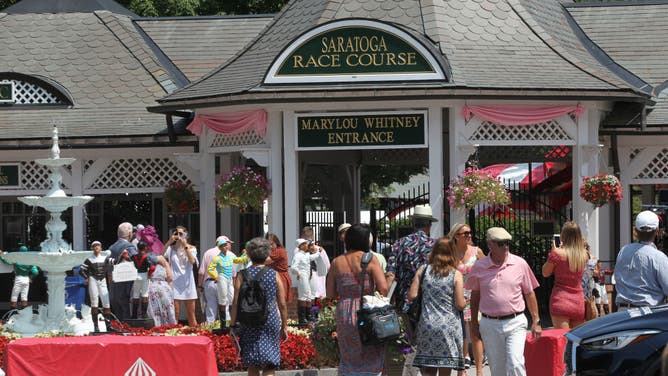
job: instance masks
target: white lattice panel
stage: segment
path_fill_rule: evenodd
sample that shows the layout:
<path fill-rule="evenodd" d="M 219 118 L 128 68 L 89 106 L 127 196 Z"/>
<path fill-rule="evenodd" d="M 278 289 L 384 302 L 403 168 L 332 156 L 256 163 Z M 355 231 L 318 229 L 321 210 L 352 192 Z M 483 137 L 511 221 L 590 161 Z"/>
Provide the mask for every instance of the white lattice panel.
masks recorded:
<path fill-rule="evenodd" d="M 50 170 L 46 167 L 38 164 L 33 161 L 24 161 L 20 163 L 21 175 L 20 189 L 31 190 L 47 190 L 51 188 L 51 182 L 49 179 Z M 62 187 L 66 189 L 68 188 L 63 181 Z"/>
<path fill-rule="evenodd" d="M 27 82 L 14 79 L 7 79 L 3 80 L 0 80 L 0 82 L 14 82 L 14 104 L 66 104 L 55 95 L 46 89 L 32 83 Z"/>
<path fill-rule="evenodd" d="M 547 122 L 539 123 L 523 126 L 503 126 L 484 120 L 478 128 L 469 139 L 471 141 L 484 141 L 488 140 L 507 141 L 516 141 L 520 140 L 527 141 L 571 141 L 572 139 L 564 129 L 560 125 L 557 121 L 553 120 Z"/>
<path fill-rule="evenodd" d="M 89 188 L 94 189 L 135 188 L 163 188 L 173 181 L 185 182 L 189 179 L 184 172 L 178 167 L 174 161 L 168 158 L 139 158 L 137 159 L 121 159 L 115 160 L 100 174 Z"/>
<path fill-rule="evenodd" d="M 645 168 L 637 175 L 636 179 L 663 179 L 668 178 L 668 148 L 665 148 L 660 151 Z"/>
<path fill-rule="evenodd" d="M 265 144 L 264 139 L 259 136 L 253 131 L 250 131 L 232 135 L 224 135 L 216 133 L 214 138 L 211 143 L 210 147 L 226 147 L 241 146 L 252 145 Z"/>
<path fill-rule="evenodd" d="M 632 150 L 629 156 L 629 160 L 633 160 L 638 154 L 644 150 L 643 148 L 637 148 Z"/>

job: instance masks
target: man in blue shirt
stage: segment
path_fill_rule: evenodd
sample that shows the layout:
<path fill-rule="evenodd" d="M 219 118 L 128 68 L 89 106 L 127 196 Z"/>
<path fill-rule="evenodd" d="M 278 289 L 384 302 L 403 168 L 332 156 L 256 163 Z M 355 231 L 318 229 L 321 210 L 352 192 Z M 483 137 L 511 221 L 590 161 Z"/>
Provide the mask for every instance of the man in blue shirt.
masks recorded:
<path fill-rule="evenodd" d="M 626 245 L 620 251 L 617 257 L 614 274 L 617 294 L 616 301 L 619 310 L 624 310 L 635 307 L 654 306 L 665 303 L 668 295 L 668 257 L 656 248 L 654 242 L 659 226 L 659 218 L 653 211 L 643 211 L 637 215 L 635 222 L 635 230 L 638 242 Z"/>

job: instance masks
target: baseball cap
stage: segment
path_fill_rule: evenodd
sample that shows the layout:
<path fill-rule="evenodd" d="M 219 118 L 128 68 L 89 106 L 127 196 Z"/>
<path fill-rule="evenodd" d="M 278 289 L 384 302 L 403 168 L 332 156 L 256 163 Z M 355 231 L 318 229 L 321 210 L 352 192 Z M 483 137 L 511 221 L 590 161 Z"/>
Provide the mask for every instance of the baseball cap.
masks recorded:
<path fill-rule="evenodd" d="M 300 238 L 296 240 L 296 243 L 298 247 L 302 244 L 304 243 L 308 243 L 309 241 L 309 240 L 301 238 Z"/>
<path fill-rule="evenodd" d="M 346 230 L 351 227 L 351 224 L 349 223 L 342 223 L 338 228 L 337 232 L 340 233 Z"/>
<path fill-rule="evenodd" d="M 100 246 L 102 245 L 100 241 L 94 241 L 91 243 L 91 247 L 96 245 L 100 245 Z"/>
<path fill-rule="evenodd" d="M 635 223 L 636 229 L 643 232 L 653 231 L 657 229 L 659 225 L 659 218 L 655 212 L 647 210 L 639 213 L 636 218 Z"/>
<path fill-rule="evenodd" d="M 219 246 L 224 245 L 228 243 L 235 243 L 228 238 L 229 237 L 222 235 L 224 236 L 219 236 L 216 240 L 216 244 Z"/>
<path fill-rule="evenodd" d="M 512 240 L 512 236 L 503 228 L 501 227 L 492 227 L 487 230 L 486 237 L 487 241 L 499 241 Z"/>

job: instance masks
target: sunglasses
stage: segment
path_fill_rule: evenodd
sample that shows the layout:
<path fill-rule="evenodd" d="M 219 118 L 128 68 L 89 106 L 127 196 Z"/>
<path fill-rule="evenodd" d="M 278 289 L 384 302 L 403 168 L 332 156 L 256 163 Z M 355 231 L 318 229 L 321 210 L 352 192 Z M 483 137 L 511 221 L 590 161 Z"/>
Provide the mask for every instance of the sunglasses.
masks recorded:
<path fill-rule="evenodd" d="M 511 242 L 509 241 L 497 241 L 496 244 L 498 247 L 510 246 L 511 244 Z"/>
<path fill-rule="evenodd" d="M 472 232 L 471 234 L 471 231 L 464 231 L 466 232 L 458 233 L 456 235 L 460 236 L 464 235 L 462 236 L 471 236 Z"/>

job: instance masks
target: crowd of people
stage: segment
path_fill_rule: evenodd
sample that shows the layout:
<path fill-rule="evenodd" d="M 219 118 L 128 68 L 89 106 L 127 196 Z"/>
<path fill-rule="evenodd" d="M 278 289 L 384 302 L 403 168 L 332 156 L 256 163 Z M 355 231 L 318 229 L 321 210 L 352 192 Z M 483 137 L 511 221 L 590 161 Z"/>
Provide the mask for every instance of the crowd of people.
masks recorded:
<path fill-rule="evenodd" d="M 414 232 L 398 240 L 392 247 L 384 279 L 378 260 L 372 262 L 366 275 L 360 275 L 360 261 L 364 252 L 371 252 L 365 240 L 370 235 L 368 227 L 358 224 L 348 225 L 344 237 L 346 253 L 334 259 L 327 280 L 327 296 L 339 299 L 337 307 L 337 332 L 341 360 L 339 366 L 339 375 L 381 375 L 385 369 L 385 353 L 381 345 L 362 345 L 357 332 L 357 312 L 360 307 L 360 289 L 364 286 L 366 295 L 376 291 L 383 295 L 394 289 L 393 301 L 398 311 L 405 315 L 411 308 L 411 304 L 421 304 L 421 314 L 416 326 L 408 325 L 413 350 L 406 358 L 403 375 L 448 375 L 453 369 L 461 376 L 472 364 L 468 350 L 470 342 L 477 375 L 482 375 L 483 363 L 487 361 L 492 375 L 526 375 L 524 349 L 528 330 L 535 339 L 541 336 L 543 328 L 534 291 L 539 285 L 534 273 L 524 259 L 510 252 L 513 238 L 503 227 L 488 228 L 484 240 L 489 251 L 487 255 L 472 243 L 471 228 L 465 224 L 454 224 L 447 236 L 436 239 L 430 237 L 431 224 L 436 221 L 428 206 L 417 206 L 412 217 Z M 574 222 L 566 222 L 562 227 L 559 242 L 554 242 L 541 271 L 544 277 L 555 277 L 549 307 L 552 327 L 568 329 L 600 314 L 611 313 L 605 289 L 606 271 L 600 270 L 600 261 L 593 257 L 578 225 Z M 616 310 L 659 305 L 665 303 L 668 296 L 668 258 L 652 243 L 660 231 L 658 216 L 650 210 L 637 215 L 634 230 L 637 241 L 622 248 L 618 255 L 613 278 L 617 285 Z"/>
<path fill-rule="evenodd" d="M 287 304 L 296 298 L 299 325 L 307 325 L 317 320 L 317 300 L 325 297 L 336 299 L 336 330 L 340 355 L 339 375 L 379 375 L 385 372 L 385 345 L 362 345 L 358 330 L 358 311 L 361 307 L 360 294 L 390 296 L 395 309 L 403 316 L 417 303 L 422 310 L 416 323 L 404 316 L 413 351 L 406 356 L 404 374 L 447 375 L 453 370 L 462 375 L 474 365 L 478 376 L 488 361 L 492 375 L 525 375 L 524 348 L 527 331 L 540 338 L 543 328 L 534 291 L 539 285 L 534 273 L 524 259 L 510 252 L 513 238 L 503 227 L 487 228 L 484 240 L 489 251 L 487 255 L 472 242 L 471 226 L 455 223 L 447 235 L 436 239 L 430 236 L 431 225 L 437 221 L 428 205 L 415 207 L 411 218 L 414 231 L 393 243 L 389 259 L 371 249 L 374 242 L 371 228 L 365 224 L 341 224 L 337 230 L 345 248 L 343 254 L 330 261 L 326 251 L 314 241 L 312 227 L 303 228 L 290 256 L 276 233 L 250 239 L 237 257 L 231 250 L 234 241 L 221 234 L 199 260 L 196 247 L 190 243 L 187 228 L 177 225 L 163 245 L 152 226 L 134 228 L 129 222 L 118 225 L 118 240 L 107 248 L 111 251 L 106 256 L 99 240 L 91 243 L 92 253 L 78 269 L 88 288 L 95 332 L 100 314 L 107 320 L 152 319 L 155 326 L 176 324 L 183 305 L 188 325 L 197 325 L 195 310 L 197 298 L 201 300 L 207 322 L 221 321 L 221 329 L 230 331 L 239 343 L 242 363 L 251 375 L 271 375 L 280 363 L 280 341 L 287 336 Z M 552 327 L 565 329 L 574 327 L 591 318 L 612 311 L 602 297 L 607 295 L 599 261 L 593 257 L 578 225 L 567 221 L 562 227 L 559 241 L 554 242 L 541 271 L 544 277 L 555 277 L 549 307 Z M 617 291 L 616 310 L 663 304 L 668 296 L 668 257 L 656 249 L 653 242 L 659 232 L 659 217 L 650 210 L 636 216 L 634 231 L 638 242 L 623 246 L 618 255 L 614 275 Z M 262 286 L 265 315 L 250 325 L 241 315 L 250 286 Z M 24 280 L 36 272 L 31 266 L 14 265 L 17 277 L 11 303 L 15 306 L 20 295 L 27 301 Z M 363 255 L 369 251 L 374 255 L 366 268 L 362 266 Z M 293 296 L 292 280 L 296 281 L 297 297 Z"/>

